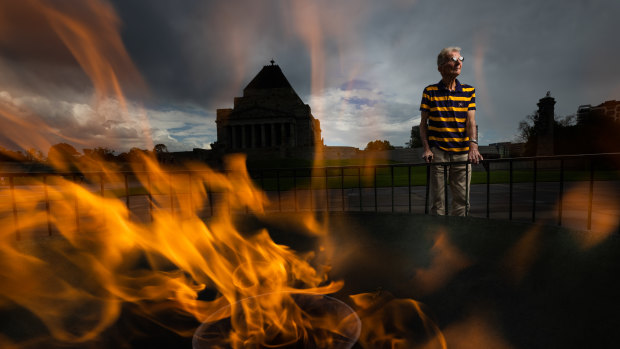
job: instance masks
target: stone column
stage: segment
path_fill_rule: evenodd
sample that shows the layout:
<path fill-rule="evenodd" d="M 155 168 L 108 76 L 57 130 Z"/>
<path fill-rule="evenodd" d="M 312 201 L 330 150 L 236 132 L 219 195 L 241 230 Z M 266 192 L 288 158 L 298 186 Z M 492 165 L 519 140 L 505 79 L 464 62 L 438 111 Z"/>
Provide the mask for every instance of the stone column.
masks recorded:
<path fill-rule="evenodd" d="M 250 146 L 251 148 L 255 148 L 257 147 L 256 136 L 256 126 L 258 125 L 253 124 L 251 125 L 250 126 L 251 142 Z"/>
<path fill-rule="evenodd" d="M 266 145 L 266 139 L 265 124 L 260 124 L 261 139 L 261 143 L 260 146 L 264 148 Z"/>
<path fill-rule="evenodd" d="M 245 148 L 247 147 L 246 140 L 246 125 L 241 125 L 241 148 Z"/>
<path fill-rule="evenodd" d="M 231 149 L 235 149 L 236 147 L 236 140 L 237 142 L 236 135 L 236 131 L 235 126 L 231 126 L 233 125 L 229 126 L 228 125 L 230 132 L 230 147 Z"/>

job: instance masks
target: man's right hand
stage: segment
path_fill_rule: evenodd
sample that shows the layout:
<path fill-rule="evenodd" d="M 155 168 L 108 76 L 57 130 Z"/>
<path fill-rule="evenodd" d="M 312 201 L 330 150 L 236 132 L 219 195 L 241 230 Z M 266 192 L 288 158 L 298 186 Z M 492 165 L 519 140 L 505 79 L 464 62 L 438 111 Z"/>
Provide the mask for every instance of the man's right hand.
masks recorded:
<path fill-rule="evenodd" d="M 425 150 L 422 157 L 426 162 L 427 163 L 433 162 L 432 161 L 434 155 L 430 149 L 426 150 Z"/>

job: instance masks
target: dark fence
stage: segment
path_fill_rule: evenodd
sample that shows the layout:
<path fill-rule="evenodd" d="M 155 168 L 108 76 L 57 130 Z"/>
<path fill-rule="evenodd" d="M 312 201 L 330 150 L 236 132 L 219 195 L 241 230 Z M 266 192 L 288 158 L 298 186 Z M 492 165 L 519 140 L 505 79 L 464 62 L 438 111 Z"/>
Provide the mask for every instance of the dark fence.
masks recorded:
<path fill-rule="evenodd" d="M 468 212 L 469 216 L 537 222 L 590 230 L 617 229 L 620 216 L 620 153 L 497 159 L 485 160 L 480 164 L 474 165 L 468 175 L 472 183 L 470 196 L 471 204 Z M 450 166 L 466 164 L 456 163 L 374 165 L 308 168 L 287 168 L 250 171 L 250 177 L 269 197 L 270 203 L 264 208 L 268 211 L 295 211 L 390 212 L 429 213 L 429 189 L 430 165 L 441 166 L 446 174 Z M 202 217 L 214 216 L 221 207 L 225 207 L 230 194 L 202 181 L 200 171 L 168 171 L 168 181 L 186 181 L 187 185 L 181 190 L 159 183 L 155 191 L 148 173 L 119 172 L 113 181 L 107 173 L 0 173 L 0 188 L 4 201 L 2 216 L 12 215 L 16 229 L 16 237 L 20 239 L 20 206 L 30 198 L 16 198 L 16 188 L 32 185 L 27 178 L 38 178 L 35 190 L 40 193 L 38 199 L 48 216 L 47 234 L 52 235 L 54 230 L 49 219 L 55 199 L 48 196 L 48 187 L 54 178 L 62 177 L 84 185 L 104 196 L 113 196 L 123 199 L 132 215 L 152 218 L 153 209 L 167 209 L 174 212 L 188 206 Z M 78 230 L 80 225 L 80 204 L 75 197 L 75 223 Z M 446 210 L 449 210 L 450 193 L 446 190 Z M 206 197 L 198 197 L 194 194 L 199 190 L 206 193 Z M 147 183 L 137 181 L 138 177 L 147 178 Z"/>

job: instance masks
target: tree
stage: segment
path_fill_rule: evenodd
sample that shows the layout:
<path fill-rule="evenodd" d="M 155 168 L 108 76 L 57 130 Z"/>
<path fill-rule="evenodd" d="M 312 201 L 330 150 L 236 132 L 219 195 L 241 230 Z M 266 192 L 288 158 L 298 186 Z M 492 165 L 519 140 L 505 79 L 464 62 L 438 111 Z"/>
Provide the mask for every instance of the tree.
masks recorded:
<path fill-rule="evenodd" d="M 133 162 L 140 162 L 144 161 L 145 158 L 150 156 L 152 154 L 148 150 L 144 150 L 136 147 L 132 147 L 127 154 L 127 157 L 128 161 Z"/>
<path fill-rule="evenodd" d="M 154 153 L 168 153 L 168 150 L 166 145 L 164 144 L 156 144 L 153 150 Z"/>
<path fill-rule="evenodd" d="M 420 136 L 420 126 L 418 125 L 414 125 L 411 130 L 410 139 L 405 145 L 409 148 L 414 148 L 421 147 L 423 146 L 421 137 Z"/>
<path fill-rule="evenodd" d="M 377 140 L 369 142 L 364 150 L 370 151 L 374 151 L 389 150 L 396 149 L 391 145 L 389 141 L 385 140 Z"/>
<path fill-rule="evenodd" d="M 83 152 L 85 156 L 94 160 L 113 161 L 115 160 L 114 150 L 112 150 L 106 147 L 95 147 L 97 148 L 89 149 L 83 149 Z"/>
<path fill-rule="evenodd" d="M 35 162 L 43 161 L 44 156 L 42 152 L 41 151 L 34 148 L 30 148 L 26 151 L 25 155 L 26 161 Z"/>
<path fill-rule="evenodd" d="M 62 162 L 73 162 L 80 154 L 72 145 L 65 143 L 59 143 L 51 146 L 48 152 L 48 160 L 55 162 L 57 161 Z"/>

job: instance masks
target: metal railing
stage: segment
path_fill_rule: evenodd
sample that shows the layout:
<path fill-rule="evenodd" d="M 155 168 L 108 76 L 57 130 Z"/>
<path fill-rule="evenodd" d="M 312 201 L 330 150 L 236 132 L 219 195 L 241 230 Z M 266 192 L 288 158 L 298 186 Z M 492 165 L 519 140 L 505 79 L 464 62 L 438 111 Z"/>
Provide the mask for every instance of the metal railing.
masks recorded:
<path fill-rule="evenodd" d="M 471 174 L 467 172 L 472 181 L 471 203 L 469 215 L 478 217 L 526 220 L 534 222 L 542 220 L 550 221 L 553 215 L 553 223 L 563 227 L 566 214 L 566 193 L 568 184 L 585 183 L 587 189 L 582 189 L 576 205 L 572 202 L 571 212 L 579 211 L 585 215 L 585 228 L 591 231 L 593 224 L 593 212 L 595 197 L 595 183 L 602 181 L 609 183 L 602 194 L 617 200 L 610 207 L 612 219 L 620 220 L 620 171 L 620 153 L 554 156 L 484 160 L 478 165 L 473 165 Z M 271 200 L 272 204 L 266 207 L 266 211 L 311 211 L 318 210 L 333 211 L 429 213 L 429 190 L 430 166 L 441 166 L 446 175 L 450 166 L 467 164 L 465 161 L 452 163 L 367 165 L 330 167 L 264 169 L 250 172 L 250 176 Z M 0 173 L 5 200 L 11 200 L 11 204 L 1 206 L 12 212 L 0 212 L 2 216 L 12 215 L 16 229 L 16 238 L 21 239 L 19 224 L 20 200 L 16 196 L 16 178 L 38 177 L 44 193 L 42 201 L 48 218 L 47 233 L 52 236 L 51 208 L 55 201 L 48 194 L 49 178 L 60 176 L 98 188 L 101 197 L 115 185 L 116 196 L 123 198 L 131 216 L 132 202 L 139 197 L 146 198 L 146 208 L 152 221 L 153 210 L 165 208 L 162 202 L 167 201 L 168 208 L 172 213 L 179 209 L 179 202 L 185 194 L 192 210 L 200 209 L 205 217 L 214 215 L 215 202 L 228 200 L 228 195 L 224 192 L 213 189 L 209 183 L 197 183 L 195 179 L 200 177 L 200 171 L 169 171 L 169 179 L 187 177 L 187 193 L 175 193 L 171 184 L 168 193 L 153 193 L 149 173 L 123 172 L 117 174 L 124 181 L 112 184 L 104 173 Z M 193 192 L 196 185 L 204 185 L 206 189 L 206 199 L 197 203 Z M 80 227 L 80 205 L 76 196 L 74 205 L 76 229 Z M 449 190 L 445 192 L 445 210 L 449 211 Z M 136 183 L 135 178 L 139 175 L 147 178 L 147 183 Z M 159 196 L 157 208 L 155 204 L 155 195 Z M 142 190 L 136 190 L 137 184 Z M 93 181 L 98 177 L 99 183 Z"/>

